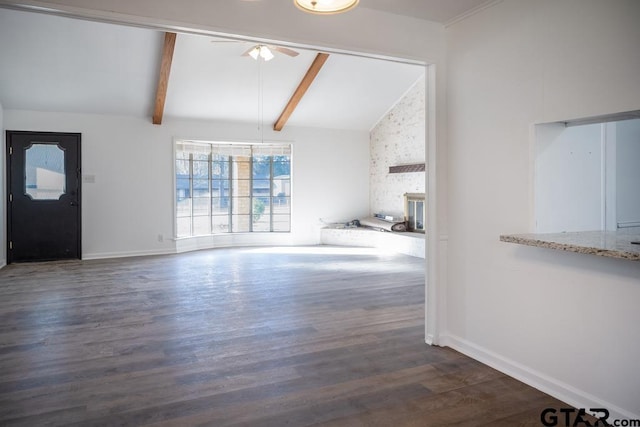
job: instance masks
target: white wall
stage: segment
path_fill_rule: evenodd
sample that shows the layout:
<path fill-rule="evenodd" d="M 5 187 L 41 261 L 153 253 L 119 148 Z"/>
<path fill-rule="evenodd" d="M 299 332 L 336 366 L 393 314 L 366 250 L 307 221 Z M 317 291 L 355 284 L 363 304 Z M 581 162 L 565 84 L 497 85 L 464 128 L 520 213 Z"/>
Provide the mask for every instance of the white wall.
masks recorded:
<path fill-rule="evenodd" d="M 616 201 L 617 221 L 620 223 L 636 223 L 640 226 L 640 119 L 621 121 L 616 123 L 616 180 L 617 194 Z"/>
<path fill-rule="evenodd" d="M 0 105 L 0 183 L 0 268 L 6 265 L 6 249 L 7 245 L 6 238 L 6 232 L 7 228 L 6 221 L 5 208 L 6 204 L 5 189 L 6 163 L 5 156 L 5 137 L 4 116 L 4 112 L 1 102 Z"/>
<path fill-rule="evenodd" d="M 533 231 L 533 124 L 640 109 L 640 57 L 637 53 L 640 42 L 640 2 L 633 0 L 602 1 L 598 0 L 506 0 L 447 28 L 448 132 L 448 160 L 445 165 L 448 169 L 449 253 L 447 295 L 447 343 L 580 407 L 608 407 L 613 413 L 640 418 L 640 370 L 636 369 L 640 354 L 640 309 L 640 263 L 510 244 L 497 241 L 500 234 Z"/>
<path fill-rule="evenodd" d="M 255 125 L 249 125 L 165 119 L 162 126 L 151 125 L 150 119 L 97 115 L 53 113 L 12 110 L 5 110 L 5 127 L 17 130 L 73 132 L 82 132 L 82 176 L 93 175 L 95 183 L 84 182 L 82 189 L 82 222 L 83 258 L 93 258 L 171 252 L 190 249 L 238 244 L 319 244 L 320 218 L 353 219 L 368 212 L 368 171 L 369 141 L 367 132 L 339 131 L 291 128 L 279 133 L 265 133 L 265 139 L 291 141 L 293 145 L 292 182 L 292 234 L 250 235 L 176 242 L 172 240 L 173 232 L 173 138 L 232 141 L 255 141 L 258 136 Z M 157 235 L 162 235 L 164 241 L 160 242 Z"/>
<path fill-rule="evenodd" d="M 425 193 L 425 173 L 421 172 L 394 174 L 389 174 L 389 167 L 400 165 L 425 162 L 426 131 L 425 78 L 421 77 L 375 126 L 372 130 L 370 136 L 370 214 L 381 213 L 401 218 L 404 214 L 404 193 Z"/>
<path fill-rule="evenodd" d="M 602 137 L 602 124 L 595 124 L 571 127 L 566 127 L 562 124 L 547 124 L 536 126 L 535 169 L 535 209 L 536 231 L 541 233 L 598 230 L 602 229 L 604 197 L 602 174 L 604 173 L 602 147 L 605 142 Z"/>

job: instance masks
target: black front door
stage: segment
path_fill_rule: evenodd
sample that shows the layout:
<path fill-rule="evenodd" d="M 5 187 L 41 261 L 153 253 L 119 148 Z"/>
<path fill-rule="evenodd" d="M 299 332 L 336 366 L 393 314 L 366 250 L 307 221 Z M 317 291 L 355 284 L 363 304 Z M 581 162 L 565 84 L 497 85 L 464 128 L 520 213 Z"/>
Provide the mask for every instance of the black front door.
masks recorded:
<path fill-rule="evenodd" d="M 80 133 L 69 133 L 7 131 L 8 233 L 7 262 L 62 260 L 63 259 L 79 259 L 81 255 L 80 164 Z"/>

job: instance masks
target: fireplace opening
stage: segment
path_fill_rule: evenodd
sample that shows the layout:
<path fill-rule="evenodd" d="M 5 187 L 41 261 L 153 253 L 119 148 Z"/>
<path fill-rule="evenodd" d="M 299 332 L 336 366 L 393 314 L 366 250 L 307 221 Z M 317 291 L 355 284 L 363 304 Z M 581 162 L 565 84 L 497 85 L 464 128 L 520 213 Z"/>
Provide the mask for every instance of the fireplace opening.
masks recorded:
<path fill-rule="evenodd" d="M 404 218 L 406 222 L 408 231 L 425 233 L 426 218 L 425 199 L 425 193 L 404 193 Z"/>

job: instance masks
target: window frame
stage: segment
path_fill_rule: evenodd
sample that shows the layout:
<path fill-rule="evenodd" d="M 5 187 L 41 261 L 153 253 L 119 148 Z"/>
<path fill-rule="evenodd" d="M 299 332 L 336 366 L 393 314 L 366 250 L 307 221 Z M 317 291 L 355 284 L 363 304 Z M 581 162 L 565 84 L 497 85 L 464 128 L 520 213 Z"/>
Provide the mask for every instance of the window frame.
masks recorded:
<path fill-rule="evenodd" d="M 176 240 L 236 234 L 282 234 L 291 233 L 293 189 L 292 178 L 293 160 L 293 147 L 292 143 L 276 142 L 262 143 L 250 142 L 206 141 L 175 138 L 173 142 L 173 180 L 173 235 Z M 178 149 L 180 144 L 206 146 L 210 146 L 207 156 L 208 184 L 208 213 L 204 215 L 194 215 L 194 181 L 199 179 L 194 174 L 194 161 L 205 161 L 203 160 L 194 160 L 194 153 L 189 153 L 189 159 L 178 159 Z M 255 157 L 269 157 L 269 193 L 268 230 L 254 230 L 254 199 L 263 199 L 264 196 L 254 194 L 254 167 Z M 217 198 L 221 199 L 228 198 L 227 209 L 225 215 L 215 214 L 214 210 L 213 181 L 213 170 L 215 162 L 214 158 L 218 153 L 214 152 L 216 146 L 223 146 L 232 151 L 234 146 L 244 150 L 249 149 L 249 162 L 242 162 L 234 159 L 243 155 L 232 154 L 226 155 L 226 159 L 221 162 L 227 162 L 228 170 L 225 177 L 217 180 L 222 182 L 227 181 L 229 186 Z M 287 199 L 288 213 L 284 215 L 280 213 L 274 213 L 274 199 L 282 196 L 274 196 L 274 164 L 278 162 L 277 156 L 287 156 L 289 167 Z M 178 160 L 188 161 L 189 200 L 189 216 L 179 216 Z M 249 163 L 248 184 L 248 194 L 239 196 L 233 194 L 238 182 L 246 180 L 234 176 L 234 169 L 239 163 Z M 194 218 L 207 217 L 209 224 L 209 234 L 194 234 Z M 249 214 L 234 213 L 234 204 L 239 198 L 249 198 Z M 234 231 L 234 217 L 248 216 L 248 230 Z M 179 226 L 177 221 L 181 218 L 189 218 L 189 235 L 179 235 Z M 215 218 L 227 217 L 227 231 L 216 232 L 214 220 Z M 276 230 L 273 225 L 283 216 L 288 217 L 286 230 Z M 265 150 L 271 150 L 271 154 L 264 154 Z M 278 150 L 284 154 L 277 154 Z"/>

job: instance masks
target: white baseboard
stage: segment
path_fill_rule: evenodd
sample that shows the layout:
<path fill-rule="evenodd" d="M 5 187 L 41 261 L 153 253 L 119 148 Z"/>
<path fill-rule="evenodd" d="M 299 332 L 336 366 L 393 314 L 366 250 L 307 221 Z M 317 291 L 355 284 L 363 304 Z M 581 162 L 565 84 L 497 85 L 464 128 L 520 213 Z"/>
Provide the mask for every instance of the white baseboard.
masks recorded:
<path fill-rule="evenodd" d="M 617 224 L 617 228 L 621 229 L 622 228 L 631 228 L 640 227 L 640 221 L 627 221 L 625 222 L 618 222 Z"/>
<path fill-rule="evenodd" d="M 433 335 L 429 334 L 426 334 L 425 339 L 425 343 L 431 346 L 435 345 L 434 344 L 434 339 Z"/>
<path fill-rule="evenodd" d="M 6 259 L 1 259 L 0 262 L 0 269 L 4 268 L 7 264 L 6 263 Z"/>
<path fill-rule="evenodd" d="M 175 249 L 165 249 L 163 250 L 132 251 L 124 252 L 114 252 L 92 253 L 83 254 L 82 259 L 85 260 L 94 260 L 101 259 L 120 258 L 131 257 L 144 256 L 165 255 L 174 254 L 176 253 Z"/>
<path fill-rule="evenodd" d="M 264 246 L 296 246 L 297 244 L 290 233 L 228 233 L 224 234 L 175 239 L 175 253 L 189 252 L 199 250 L 221 248 Z"/>
<path fill-rule="evenodd" d="M 459 337 L 451 335 L 440 335 L 439 345 L 449 347 L 541 391 L 550 395 L 576 408 L 605 408 L 610 411 L 610 419 L 640 419 L 640 415 L 632 413 L 579 389 L 500 355 Z"/>

